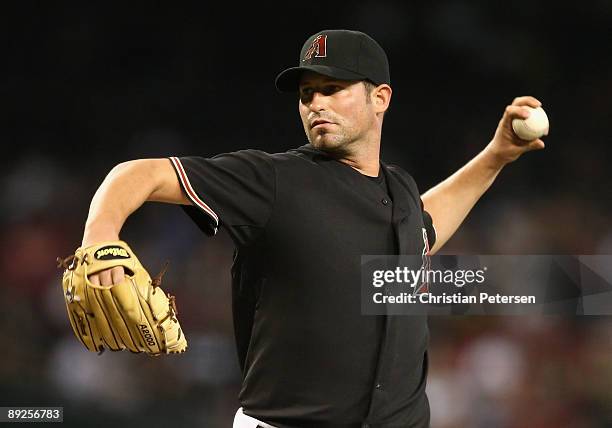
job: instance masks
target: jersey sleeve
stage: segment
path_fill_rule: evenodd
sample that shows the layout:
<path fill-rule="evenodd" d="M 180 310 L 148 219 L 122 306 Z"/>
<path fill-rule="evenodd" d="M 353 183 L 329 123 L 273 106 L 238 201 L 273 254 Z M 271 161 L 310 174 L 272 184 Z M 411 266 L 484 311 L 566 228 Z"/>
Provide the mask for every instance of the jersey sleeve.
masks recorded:
<path fill-rule="evenodd" d="M 435 228 L 433 224 L 433 220 L 431 216 L 428 212 L 424 210 L 424 205 L 421 199 L 421 205 L 423 220 L 424 225 L 427 236 L 428 251 L 433 247 L 436 241 L 436 233 Z"/>
<path fill-rule="evenodd" d="M 242 150 L 207 158 L 194 156 L 169 158 L 175 170 L 182 189 L 193 205 L 183 207 L 186 212 L 199 227 L 210 236 L 215 235 L 219 227 L 224 227 L 237 243 L 244 244 L 254 237 L 268 223 L 275 197 L 275 168 L 269 154 L 256 150 Z"/>

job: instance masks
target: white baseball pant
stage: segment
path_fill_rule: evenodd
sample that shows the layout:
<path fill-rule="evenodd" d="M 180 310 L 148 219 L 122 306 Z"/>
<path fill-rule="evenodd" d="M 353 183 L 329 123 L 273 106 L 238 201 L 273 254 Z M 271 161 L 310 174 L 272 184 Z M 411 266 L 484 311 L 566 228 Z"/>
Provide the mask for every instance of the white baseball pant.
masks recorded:
<path fill-rule="evenodd" d="M 233 428 L 277 428 L 272 425 L 265 423 L 243 413 L 243 410 L 241 406 L 236 412 L 233 424 Z"/>

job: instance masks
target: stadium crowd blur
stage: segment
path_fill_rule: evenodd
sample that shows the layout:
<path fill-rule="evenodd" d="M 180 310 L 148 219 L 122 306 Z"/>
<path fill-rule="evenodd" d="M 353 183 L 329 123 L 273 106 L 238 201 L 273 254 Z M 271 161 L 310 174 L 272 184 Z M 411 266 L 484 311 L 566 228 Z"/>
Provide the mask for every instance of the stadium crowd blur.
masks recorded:
<path fill-rule="evenodd" d="M 423 192 L 453 172 L 483 148 L 490 139 L 506 104 L 515 96 L 529 94 L 541 99 L 552 126 L 545 151 L 528 154 L 504 170 L 442 253 L 453 254 L 612 254 L 610 151 L 610 101 L 612 97 L 612 58 L 607 54 L 612 4 L 603 0 L 581 3 L 579 8 L 551 2 L 532 2 L 511 10 L 494 2 L 458 0 L 415 5 L 375 2 L 329 5 L 323 17 L 312 10 L 264 9 L 269 21 L 253 22 L 247 7 L 239 17 L 211 6 L 110 10 L 85 5 L 62 12 L 55 3 L 34 11 L 16 5 L 4 15 L 7 45 L 0 86 L 4 103 L 1 232 L 0 343 L 0 405 L 63 406 L 66 426 L 230 426 L 236 408 L 240 379 L 232 331 L 230 273 L 233 244 L 223 232 L 214 239 L 206 238 L 177 206 L 149 203 L 127 220 L 122 235 L 154 275 L 167 258 L 171 265 L 163 287 L 177 296 L 181 322 L 189 340 L 189 351 L 182 356 L 153 358 L 126 352 L 96 355 L 86 351 L 72 334 L 65 311 L 55 257 L 69 255 L 79 245 L 91 197 L 108 171 L 117 163 L 135 158 L 215 154 L 249 147 L 280 152 L 305 143 L 294 95 L 276 93 L 272 81 L 278 71 L 294 64 L 305 37 L 325 27 L 350 28 L 368 32 L 386 48 L 390 59 L 394 99 L 383 130 L 383 158 L 409 170 Z M 550 316 L 454 316 L 430 318 L 431 339 L 429 389 L 433 428 L 482 427 L 612 427 L 612 318 L 608 316 Z"/>

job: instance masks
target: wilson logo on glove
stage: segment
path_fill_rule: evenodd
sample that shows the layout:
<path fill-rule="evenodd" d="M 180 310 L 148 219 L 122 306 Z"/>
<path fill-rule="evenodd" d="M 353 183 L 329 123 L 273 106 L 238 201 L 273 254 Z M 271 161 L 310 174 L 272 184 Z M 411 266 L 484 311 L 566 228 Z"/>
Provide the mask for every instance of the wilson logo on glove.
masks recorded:
<path fill-rule="evenodd" d="M 109 260 L 125 258 L 131 258 L 127 251 L 123 248 L 115 246 L 107 246 L 109 247 L 104 247 L 96 251 L 95 258 L 99 260 Z"/>

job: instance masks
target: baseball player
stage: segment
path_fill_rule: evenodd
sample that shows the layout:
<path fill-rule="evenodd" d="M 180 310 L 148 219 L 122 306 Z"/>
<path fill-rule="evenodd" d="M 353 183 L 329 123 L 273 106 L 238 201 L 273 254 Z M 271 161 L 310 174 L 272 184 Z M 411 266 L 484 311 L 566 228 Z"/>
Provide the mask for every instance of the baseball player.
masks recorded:
<path fill-rule="evenodd" d="M 379 44 L 361 31 L 325 30 L 308 37 L 301 50 L 298 66 L 284 70 L 276 79 L 277 89 L 297 93 L 299 111 L 308 143 L 279 154 L 250 149 L 205 158 L 193 156 L 135 160 L 119 164 L 109 173 L 93 198 L 85 228 L 82 247 L 117 240 L 126 218 L 147 200 L 179 204 L 205 233 L 213 237 L 222 226 L 237 246 L 232 269 L 234 328 L 243 381 L 233 427 L 429 427 L 429 405 L 426 394 L 428 328 L 425 318 L 413 316 L 366 316 L 361 314 L 360 256 L 367 254 L 433 254 L 451 237 L 481 195 L 488 189 L 501 169 L 527 151 L 544 148 L 542 140 L 522 141 L 512 132 L 511 119 L 528 117 L 526 106 L 537 107 L 541 103 L 533 97 L 518 97 L 506 109 L 491 142 L 467 164 L 444 181 L 421 195 L 412 176 L 401 168 L 384 162 L 379 158 L 384 115 L 391 102 L 392 92 L 387 56 Z M 108 287 L 124 280 L 124 267 L 116 266 L 89 276 L 92 284 Z"/>

